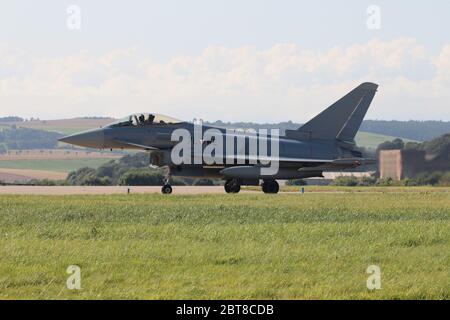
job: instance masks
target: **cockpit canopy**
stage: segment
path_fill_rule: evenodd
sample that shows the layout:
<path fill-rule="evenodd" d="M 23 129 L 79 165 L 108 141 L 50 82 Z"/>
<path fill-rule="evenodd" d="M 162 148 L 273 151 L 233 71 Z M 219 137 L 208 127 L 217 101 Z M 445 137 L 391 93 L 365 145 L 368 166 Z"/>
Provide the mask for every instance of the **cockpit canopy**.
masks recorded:
<path fill-rule="evenodd" d="M 114 127 L 133 126 L 144 126 L 158 124 L 162 125 L 165 124 L 170 124 L 181 123 L 182 121 L 163 115 L 159 114 L 147 113 L 137 113 L 128 116 L 124 118 L 117 120 L 109 125 Z"/>

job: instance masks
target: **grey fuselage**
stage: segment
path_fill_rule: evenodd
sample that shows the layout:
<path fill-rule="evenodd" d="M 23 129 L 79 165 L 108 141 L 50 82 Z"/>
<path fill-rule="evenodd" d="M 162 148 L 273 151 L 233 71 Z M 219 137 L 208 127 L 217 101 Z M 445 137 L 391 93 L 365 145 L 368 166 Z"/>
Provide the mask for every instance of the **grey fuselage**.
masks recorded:
<path fill-rule="evenodd" d="M 289 179 L 322 176 L 323 167 L 316 170 L 298 171 L 299 168 L 309 167 L 313 168 L 322 165 L 324 161 L 331 161 L 338 158 L 352 157 L 357 156 L 350 145 L 344 145 L 336 140 L 301 140 L 288 138 L 284 136 L 278 136 L 279 169 L 275 175 L 267 176 L 261 175 L 260 170 L 253 169 L 261 165 L 251 160 L 253 153 L 251 146 L 260 146 L 262 142 L 267 144 L 267 150 L 271 149 L 270 135 L 266 136 L 240 130 L 232 130 L 219 127 L 202 125 L 202 134 L 211 129 L 223 135 L 223 143 L 217 145 L 222 147 L 222 155 L 233 155 L 233 159 L 223 157 L 222 161 L 217 161 L 216 163 L 196 162 L 192 159 L 191 163 L 176 164 L 172 163 L 171 150 L 179 141 L 172 141 L 172 132 L 177 129 L 186 129 L 192 137 L 192 149 L 195 144 L 201 144 L 203 150 L 209 143 L 217 143 L 217 141 L 204 141 L 202 136 L 198 137 L 195 133 L 195 125 L 187 122 L 181 122 L 172 124 L 156 124 L 129 126 L 118 126 L 112 125 L 67 137 L 61 140 L 65 142 L 82 146 L 103 149 L 133 149 L 151 151 L 151 163 L 160 166 L 170 166 L 171 174 L 176 176 L 191 177 L 261 179 L 267 178 L 276 179 Z M 231 138 L 234 142 L 234 150 L 228 150 L 226 140 Z M 271 152 L 267 151 L 266 155 L 271 156 Z"/>

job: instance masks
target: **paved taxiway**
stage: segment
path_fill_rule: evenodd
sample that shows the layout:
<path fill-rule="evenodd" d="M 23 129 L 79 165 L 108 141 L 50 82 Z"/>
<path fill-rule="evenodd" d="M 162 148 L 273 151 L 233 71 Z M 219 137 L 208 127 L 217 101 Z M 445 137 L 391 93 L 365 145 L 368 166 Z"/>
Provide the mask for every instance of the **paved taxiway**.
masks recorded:
<path fill-rule="evenodd" d="M 34 195 L 80 195 L 87 194 L 85 195 L 106 194 L 127 194 L 129 189 L 131 193 L 161 193 L 161 187 L 157 186 L 129 186 L 131 187 L 123 186 L 0 186 L 0 194 Z M 223 186 L 173 186 L 173 194 L 224 194 L 225 192 Z M 243 191 L 247 193 L 252 191 Z"/>

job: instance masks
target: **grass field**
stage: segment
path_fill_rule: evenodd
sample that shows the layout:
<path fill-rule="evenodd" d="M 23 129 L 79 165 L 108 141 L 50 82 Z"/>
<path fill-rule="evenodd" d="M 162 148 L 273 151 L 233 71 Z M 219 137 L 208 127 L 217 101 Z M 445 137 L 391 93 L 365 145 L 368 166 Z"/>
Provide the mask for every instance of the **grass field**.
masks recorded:
<path fill-rule="evenodd" d="M 19 122 L 15 122 L 14 124 L 19 127 L 23 127 L 28 128 L 59 132 L 63 134 L 69 134 L 103 126 L 112 122 L 115 119 L 107 118 L 100 118 L 96 119 L 90 118 L 74 118 L 72 119 L 46 120 L 38 120 Z"/>
<path fill-rule="evenodd" d="M 89 167 L 96 168 L 101 165 L 111 160 L 107 158 L 90 159 L 69 159 L 47 160 L 36 159 L 32 160 L 0 160 L 0 168 L 15 169 L 21 169 L 44 170 L 62 172 L 69 172 L 78 169 L 82 167 Z"/>
<path fill-rule="evenodd" d="M 0 298 L 86 298 L 103 299 L 108 298 L 131 299 L 181 298 L 308 299 L 314 298 L 411 299 L 450 299 L 450 188 L 387 188 L 384 193 L 354 192 L 344 189 L 339 193 L 319 193 L 266 195 L 262 194 L 168 196 L 158 195 L 75 196 L 0 196 Z M 69 265 L 81 266 L 81 291 L 66 289 L 66 270 Z M 369 291 L 366 287 L 368 265 L 378 265 L 381 269 L 381 290 Z"/>
<path fill-rule="evenodd" d="M 68 127 L 51 127 L 50 129 L 43 127 L 42 127 L 38 129 L 40 129 L 48 131 L 52 131 L 60 133 L 66 135 L 68 135 L 85 131 L 89 129 L 94 129 L 92 128 L 88 128 L 80 127 L 76 128 Z"/>
<path fill-rule="evenodd" d="M 363 147 L 377 149 L 378 145 L 386 141 L 391 141 L 395 139 L 396 139 L 396 137 L 385 135 L 360 131 L 356 134 L 355 140 L 357 144 L 357 145 Z M 405 138 L 401 138 L 405 143 L 408 142 L 413 142 L 414 140 L 407 139 Z"/>

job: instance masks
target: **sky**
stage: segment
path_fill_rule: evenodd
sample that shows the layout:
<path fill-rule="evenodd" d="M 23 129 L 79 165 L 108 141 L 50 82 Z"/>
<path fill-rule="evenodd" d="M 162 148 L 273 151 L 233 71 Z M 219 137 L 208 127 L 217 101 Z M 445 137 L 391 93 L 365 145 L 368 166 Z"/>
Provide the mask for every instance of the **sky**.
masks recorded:
<path fill-rule="evenodd" d="M 121 117 L 134 112 L 156 112 L 187 120 L 194 118 L 208 120 L 270 122 L 286 121 L 305 122 L 362 82 L 369 81 L 379 83 L 379 89 L 366 118 L 389 120 L 450 120 L 450 0 L 436 0 L 431 2 L 398 0 L 383 1 L 345 0 L 337 1 L 235 0 L 145 1 L 27 0 L 2 1 L 0 5 L 0 116 L 15 115 L 27 118 L 55 119 L 83 116 L 106 116 Z"/>

